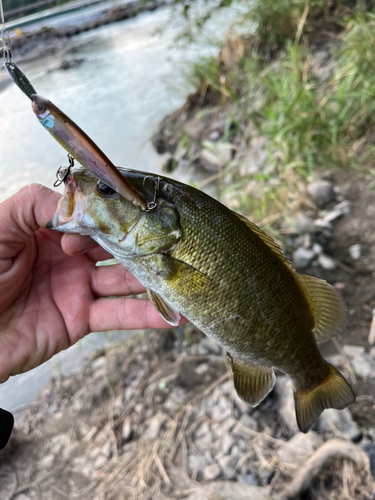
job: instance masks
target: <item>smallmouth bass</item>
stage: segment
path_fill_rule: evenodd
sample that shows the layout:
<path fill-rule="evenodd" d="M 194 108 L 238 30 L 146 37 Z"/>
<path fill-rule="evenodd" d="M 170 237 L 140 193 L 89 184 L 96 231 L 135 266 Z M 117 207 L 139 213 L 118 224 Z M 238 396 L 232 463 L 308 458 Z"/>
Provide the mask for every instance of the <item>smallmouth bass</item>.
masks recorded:
<path fill-rule="evenodd" d="M 202 192 L 174 180 L 157 176 L 151 183 L 150 174 L 126 169 L 119 169 L 124 178 L 144 200 L 153 200 L 157 186 L 156 208 L 147 212 L 134 205 L 82 168 L 72 168 L 65 181 L 65 192 L 49 227 L 58 231 L 89 235 L 116 258 L 145 286 L 156 309 L 167 322 L 174 326 L 178 325 L 180 313 L 226 350 L 232 366 L 237 394 L 248 404 L 255 406 L 268 394 L 275 382 L 274 368 L 278 368 L 290 377 L 293 383 L 297 422 L 301 431 L 306 433 L 325 408 L 343 408 L 355 401 L 355 395 L 343 376 L 323 358 L 316 344 L 342 331 L 347 323 L 345 304 L 334 288 L 318 278 L 297 273 L 275 242 L 253 223 Z"/>

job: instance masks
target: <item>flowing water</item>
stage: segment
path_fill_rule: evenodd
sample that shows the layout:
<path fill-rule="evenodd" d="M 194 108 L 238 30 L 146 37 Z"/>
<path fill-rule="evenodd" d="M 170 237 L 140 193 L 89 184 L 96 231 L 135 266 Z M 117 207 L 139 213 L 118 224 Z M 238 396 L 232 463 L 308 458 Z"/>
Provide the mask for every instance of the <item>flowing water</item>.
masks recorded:
<path fill-rule="evenodd" d="M 133 19 L 110 25 L 76 36 L 74 51 L 57 56 L 49 56 L 20 65 L 38 93 L 52 101 L 85 130 L 115 164 L 130 168 L 156 172 L 160 171 L 163 159 L 154 152 L 149 140 L 161 119 L 183 103 L 190 89 L 186 85 L 181 71 L 188 61 L 197 60 L 200 55 L 217 53 L 219 48 L 209 43 L 179 48 L 173 41 L 177 32 L 176 28 L 170 28 L 160 36 L 154 32 L 167 23 L 169 14 L 168 7 L 151 13 L 144 13 Z M 0 202 L 13 194 L 26 184 L 36 181 L 52 188 L 58 166 L 67 164 L 66 153 L 38 122 L 31 109 L 31 103 L 14 84 L 10 84 L 0 94 Z M 90 334 L 77 345 L 56 356 L 49 362 L 28 373 L 13 377 L 0 387 L 0 407 L 13 411 L 32 402 L 52 376 L 62 373 L 66 375 L 79 368 L 90 352 L 108 342 L 106 334 Z M 83 64 L 67 71 L 58 69 L 63 58 L 73 57 L 86 59 Z M 230 21 L 227 15 L 209 28 L 222 40 Z M 132 332 L 116 333 L 115 340 L 127 338 Z M 179 180 L 189 182 L 189 174 L 179 172 Z M 16 420 L 22 412 L 15 412 Z"/>

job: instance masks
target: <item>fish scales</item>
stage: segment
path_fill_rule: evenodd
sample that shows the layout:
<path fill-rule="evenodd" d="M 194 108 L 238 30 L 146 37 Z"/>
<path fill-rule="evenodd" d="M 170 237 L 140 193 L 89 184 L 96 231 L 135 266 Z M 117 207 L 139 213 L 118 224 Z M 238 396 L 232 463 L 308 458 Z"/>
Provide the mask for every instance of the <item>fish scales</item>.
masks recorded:
<path fill-rule="evenodd" d="M 50 227 L 62 231 L 89 234 L 129 269 L 149 291 L 150 297 L 159 313 L 173 325 L 177 325 L 180 312 L 227 351 L 233 370 L 235 387 L 240 397 L 250 404 L 257 405 L 272 388 L 275 380 L 273 368 L 278 368 L 289 376 L 293 383 L 298 425 L 303 432 L 307 431 L 321 412 L 328 407 L 343 408 L 356 400 L 353 391 L 340 373 L 321 356 L 317 343 L 342 330 L 346 323 L 345 307 L 338 293 L 324 281 L 297 273 L 272 239 L 251 222 L 195 188 L 163 177 L 154 177 L 157 188 L 157 205 L 154 211 L 143 212 L 116 193 L 101 193 L 98 181 L 81 169 L 72 169 L 66 181 L 67 187 Z M 147 201 L 155 195 L 151 184 L 144 181 L 150 174 L 123 169 L 121 173 L 136 192 Z M 73 196 L 75 200 L 73 213 L 66 217 L 67 211 L 64 207 L 69 205 Z"/>

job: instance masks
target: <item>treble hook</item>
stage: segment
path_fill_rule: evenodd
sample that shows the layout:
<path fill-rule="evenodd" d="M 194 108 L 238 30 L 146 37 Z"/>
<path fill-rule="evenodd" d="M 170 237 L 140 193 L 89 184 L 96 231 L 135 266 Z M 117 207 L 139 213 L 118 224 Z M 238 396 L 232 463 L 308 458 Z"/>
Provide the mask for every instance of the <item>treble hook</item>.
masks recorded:
<path fill-rule="evenodd" d="M 147 202 L 147 206 L 145 211 L 148 212 L 156 208 L 157 206 L 156 200 L 157 194 L 158 189 L 159 191 L 160 182 L 161 178 L 159 177 L 156 178 L 150 175 L 148 175 L 144 177 L 143 182 L 143 186 L 145 189 L 145 183 L 148 178 L 153 180 L 154 182 L 154 198 L 152 202 Z"/>
<path fill-rule="evenodd" d="M 55 187 L 57 187 L 61 185 L 66 179 L 70 172 L 70 168 L 74 167 L 74 157 L 69 154 L 68 153 L 69 166 L 67 167 L 60 166 L 56 174 L 57 179 L 53 185 Z"/>

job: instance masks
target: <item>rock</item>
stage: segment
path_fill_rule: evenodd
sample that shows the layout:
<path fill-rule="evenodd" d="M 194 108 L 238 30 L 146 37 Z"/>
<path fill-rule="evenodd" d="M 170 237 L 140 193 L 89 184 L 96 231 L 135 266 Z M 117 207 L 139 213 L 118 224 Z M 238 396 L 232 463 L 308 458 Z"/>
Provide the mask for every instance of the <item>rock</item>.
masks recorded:
<path fill-rule="evenodd" d="M 270 500 L 270 497 L 268 488 L 246 485 L 230 481 L 216 481 L 198 488 L 187 497 L 186 500 Z"/>
<path fill-rule="evenodd" d="M 201 376 L 207 373 L 209 369 L 209 367 L 208 363 L 202 363 L 196 367 L 194 371 L 196 375 Z"/>
<path fill-rule="evenodd" d="M 151 440 L 155 439 L 160 436 L 161 429 L 165 423 L 169 418 L 166 414 L 159 411 L 152 418 L 148 420 L 145 424 L 147 426 L 143 436 L 144 439 Z"/>
<path fill-rule="evenodd" d="M 295 409 L 293 391 L 292 384 L 290 380 L 285 376 L 280 376 L 282 377 L 277 377 L 275 385 L 275 391 L 278 398 L 278 413 L 280 421 L 284 431 L 287 435 L 291 436 L 299 432 L 295 414 Z"/>
<path fill-rule="evenodd" d="M 329 203 L 334 200 L 335 195 L 334 191 L 334 187 L 332 183 L 328 181 L 322 180 L 312 182 L 308 185 L 307 190 L 310 195 L 315 203 L 320 207 L 324 207 Z"/>
<path fill-rule="evenodd" d="M 365 353 L 365 348 L 361 346 L 345 345 L 342 349 L 342 355 L 337 355 L 330 357 L 335 365 L 336 364 L 345 366 L 348 362 L 354 371 L 356 375 L 364 379 L 375 379 L 375 349 L 371 347 L 370 353 Z"/>
<path fill-rule="evenodd" d="M 323 247 L 318 243 L 314 243 L 312 248 L 312 252 L 313 251 L 315 255 L 320 255 L 323 251 Z"/>
<path fill-rule="evenodd" d="M 239 419 L 240 424 L 252 430 L 257 431 L 258 429 L 258 422 L 252 417 L 249 414 L 245 413 Z"/>
<path fill-rule="evenodd" d="M 59 69 L 66 70 L 80 66 L 86 60 L 83 58 L 71 58 L 73 59 L 63 60 L 62 62 L 59 68 Z"/>
<path fill-rule="evenodd" d="M 259 173 L 263 171 L 269 157 L 266 147 L 269 142 L 269 138 L 258 136 L 260 137 L 252 137 L 250 147 L 243 153 L 239 159 L 238 163 L 239 175 L 247 178 Z"/>
<path fill-rule="evenodd" d="M 375 444 L 373 441 L 369 441 L 365 443 L 360 444 L 364 450 L 368 455 L 370 460 L 370 466 L 372 475 L 375 480 Z"/>
<path fill-rule="evenodd" d="M 299 213 L 294 217 L 293 221 L 299 233 L 303 233 L 304 234 L 308 233 L 312 233 L 316 230 L 316 226 L 314 221 L 313 218 L 309 217 L 305 214 L 303 213 Z"/>
<path fill-rule="evenodd" d="M 293 447 L 282 445 L 279 448 L 277 452 L 279 457 L 287 468 L 295 471 L 312 455 L 314 451 L 320 447 L 323 443 L 323 439 L 314 431 L 310 431 L 306 434 L 299 432 L 288 441 L 288 445 L 292 445 Z"/>
<path fill-rule="evenodd" d="M 199 343 L 197 353 L 200 355 L 204 355 L 211 354 L 220 355 L 221 353 L 221 347 L 210 339 L 210 338 L 206 336 L 205 335 Z"/>
<path fill-rule="evenodd" d="M 195 472 L 202 474 L 204 469 L 207 465 L 211 465 L 207 462 L 209 462 L 206 457 L 201 455 L 191 454 L 188 458 L 188 467 L 191 472 Z"/>
<path fill-rule="evenodd" d="M 334 261 L 328 256 L 322 253 L 320 253 L 318 257 L 318 262 L 321 267 L 326 270 L 332 270 L 336 269 L 336 265 Z"/>
<path fill-rule="evenodd" d="M 361 257 L 362 252 L 362 248 L 361 244 L 356 244 L 349 247 L 349 253 L 352 260 L 359 260 Z"/>
<path fill-rule="evenodd" d="M 326 409 L 320 417 L 318 422 L 319 430 L 324 432 L 329 431 L 333 432 L 337 429 L 341 433 L 349 439 L 355 442 L 359 441 L 362 437 L 362 433 L 353 419 L 348 407 L 343 410 L 339 410 L 330 408 Z"/>
<path fill-rule="evenodd" d="M 128 440 L 130 439 L 132 432 L 132 426 L 130 418 L 126 418 L 123 423 L 122 434 L 122 438 L 124 442 L 130 441 Z"/>
<path fill-rule="evenodd" d="M 222 472 L 223 476 L 228 479 L 231 479 L 236 477 L 236 473 L 234 469 L 231 465 L 231 456 L 226 455 L 225 457 L 221 455 L 216 458 L 219 465 L 220 465 Z"/>
<path fill-rule="evenodd" d="M 232 434 L 225 433 L 222 439 L 222 450 L 225 455 L 227 455 L 230 453 L 231 449 L 235 443 L 237 441 L 236 440 L 232 435 Z"/>
<path fill-rule="evenodd" d="M 219 142 L 203 141 L 202 145 L 203 147 L 200 153 L 199 159 L 204 169 L 210 172 L 216 172 L 224 167 L 229 164 L 232 159 L 234 152 L 233 145 L 230 143 Z"/>
<path fill-rule="evenodd" d="M 315 256 L 314 252 L 310 250 L 300 247 L 293 254 L 292 258 L 293 266 L 298 269 L 305 269 L 308 267 Z"/>
<path fill-rule="evenodd" d="M 219 477 L 221 473 L 221 470 L 218 464 L 214 463 L 210 465 L 205 466 L 203 470 L 203 479 L 207 480 L 211 480 L 215 479 Z"/>

